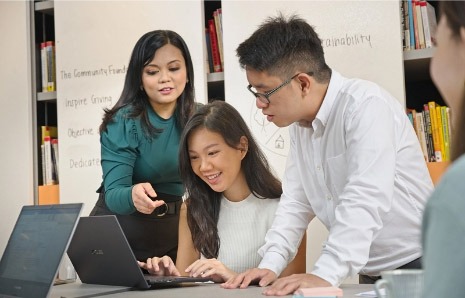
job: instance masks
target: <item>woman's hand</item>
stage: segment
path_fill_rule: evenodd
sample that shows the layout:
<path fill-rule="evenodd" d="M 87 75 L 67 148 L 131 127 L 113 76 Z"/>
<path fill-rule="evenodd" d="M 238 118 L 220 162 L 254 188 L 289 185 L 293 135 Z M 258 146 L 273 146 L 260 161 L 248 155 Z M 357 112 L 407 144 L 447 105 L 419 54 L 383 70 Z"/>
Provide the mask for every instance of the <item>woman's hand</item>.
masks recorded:
<path fill-rule="evenodd" d="M 149 258 L 145 263 L 138 261 L 139 266 L 144 269 L 148 271 L 151 275 L 166 276 L 180 276 L 179 272 L 171 258 L 168 256 L 164 256 L 160 258 L 158 257 Z"/>
<path fill-rule="evenodd" d="M 152 201 L 151 197 L 156 197 L 157 195 L 155 191 L 150 183 L 140 183 L 133 186 L 132 191 L 132 199 L 136 210 L 142 213 L 147 214 L 151 214 L 156 208 L 161 206 L 166 203 L 162 200 Z"/>
<path fill-rule="evenodd" d="M 201 259 L 196 261 L 186 268 L 185 272 L 189 273 L 190 276 L 195 277 L 199 276 L 204 277 L 211 277 L 214 282 L 223 282 L 237 275 L 237 273 L 231 270 L 219 261 L 213 258 L 214 259 Z"/>

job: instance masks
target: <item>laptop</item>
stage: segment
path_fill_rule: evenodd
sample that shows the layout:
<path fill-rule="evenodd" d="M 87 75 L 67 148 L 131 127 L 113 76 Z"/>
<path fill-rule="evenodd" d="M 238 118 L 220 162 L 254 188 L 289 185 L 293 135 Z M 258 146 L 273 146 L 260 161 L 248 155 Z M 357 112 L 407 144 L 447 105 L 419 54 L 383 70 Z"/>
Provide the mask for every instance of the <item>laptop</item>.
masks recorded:
<path fill-rule="evenodd" d="M 212 280 L 209 278 L 180 276 L 156 276 L 144 274 L 139 266 L 130 246 L 117 219 L 115 215 L 81 217 L 67 252 L 70 259 L 82 283 L 104 285 L 123 286 L 142 289 L 177 286 L 183 283 L 202 282 L 206 282 Z"/>
<path fill-rule="evenodd" d="M 83 204 L 38 205 L 30 206 L 23 206 L 9 239 L 0 262 L 0 297 L 27 297 L 42 298 L 47 297 L 56 277 L 61 260 L 69 244 L 76 226 Z"/>

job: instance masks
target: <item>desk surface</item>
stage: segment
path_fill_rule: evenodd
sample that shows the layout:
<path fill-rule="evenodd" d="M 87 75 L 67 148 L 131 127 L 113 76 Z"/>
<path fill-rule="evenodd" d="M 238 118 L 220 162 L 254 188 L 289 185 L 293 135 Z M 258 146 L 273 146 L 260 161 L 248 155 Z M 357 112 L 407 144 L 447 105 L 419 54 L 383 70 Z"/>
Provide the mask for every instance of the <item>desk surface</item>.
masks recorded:
<path fill-rule="evenodd" d="M 193 298 L 204 298 L 208 297 L 223 298 L 242 298 L 267 297 L 262 295 L 263 288 L 253 286 L 246 289 L 237 289 L 229 290 L 221 288 L 218 284 L 196 284 L 173 288 L 154 289 L 141 291 L 137 290 L 128 292 L 128 288 L 120 287 L 82 284 L 76 281 L 76 283 L 54 286 L 49 296 L 52 298 L 80 298 L 101 297 L 105 298 L 110 297 L 129 297 L 174 298 L 184 297 Z M 373 289 L 372 285 L 366 285 L 350 284 L 341 286 L 344 292 L 344 297 L 351 298 L 357 298 L 356 294 L 361 292 L 370 291 Z M 289 294 L 287 297 L 293 296 Z"/>

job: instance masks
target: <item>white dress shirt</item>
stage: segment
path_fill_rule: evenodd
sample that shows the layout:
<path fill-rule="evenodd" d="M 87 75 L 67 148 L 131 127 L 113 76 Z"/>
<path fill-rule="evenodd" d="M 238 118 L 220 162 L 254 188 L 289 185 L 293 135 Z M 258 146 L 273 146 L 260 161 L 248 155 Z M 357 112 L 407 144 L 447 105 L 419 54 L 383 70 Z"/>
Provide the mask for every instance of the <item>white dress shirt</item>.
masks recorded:
<path fill-rule="evenodd" d="M 304 127 L 295 123 L 290 126 L 291 145 L 283 181 L 283 193 L 272 227 L 266 236 L 266 243 L 258 252 L 264 257 L 258 268 L 268 268 L 279 275 L 295 255 L 302 236 L 311 220 L 317 216 L 330 232 L 320 256 L 311 272 L 334 285 L 339 285 L 345 278 L 356 274 L 379 275 L 380 271 L 397 268 L 421 256 L 421 222 L 425 203 L 433 187 L 414 129 L 400 103 L 387 92 L 374 83 L 357 79 L 348 79 L 333 71 L 326 95 L 311 127 Z"/>

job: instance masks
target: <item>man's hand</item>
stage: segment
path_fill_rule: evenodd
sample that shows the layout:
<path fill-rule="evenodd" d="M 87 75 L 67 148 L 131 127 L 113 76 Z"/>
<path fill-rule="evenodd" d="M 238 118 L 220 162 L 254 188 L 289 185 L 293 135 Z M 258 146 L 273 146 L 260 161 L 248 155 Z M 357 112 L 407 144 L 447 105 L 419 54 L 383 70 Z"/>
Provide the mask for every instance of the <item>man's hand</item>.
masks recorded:
<path fill-rule="evenodd" d="M 175 266 L 172 260 L 169 256 L 163 256 L 162 258 L 156 257 L 151 258 L 147 259 L 146 263 L 138 261 L 139 266 L 144 269 L 145 269 L 151 274 L 161 276 L 180 276 L 179 272 Z"/>
<path fill-rule="evenodd" d="M 281 296 L 290 294 L 294 293 L 297 289 L 302 288 L 323 287 L 327 287 L 332 286 L 329 282 L 315 275 L 311 274 L 293 274 L 293 275 L 277 279 L 272 286 L 268 287 L 263 293 L 264 295 L 273 296 Z"/>
<path fill-rule="evenodd" d="M 259 286 L 263 287 L 268 285 L 277 279 L 277 275 L 272 270 L 266 269 L 253 268 L 230 279 L 221 285 L 223 288 L 227 289 L 242 288 L 246 288 L 252 283 L 258 283 Z"/>

